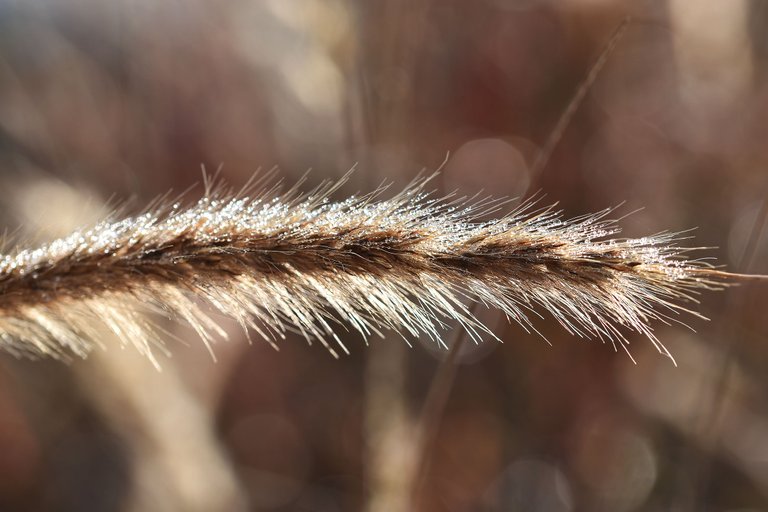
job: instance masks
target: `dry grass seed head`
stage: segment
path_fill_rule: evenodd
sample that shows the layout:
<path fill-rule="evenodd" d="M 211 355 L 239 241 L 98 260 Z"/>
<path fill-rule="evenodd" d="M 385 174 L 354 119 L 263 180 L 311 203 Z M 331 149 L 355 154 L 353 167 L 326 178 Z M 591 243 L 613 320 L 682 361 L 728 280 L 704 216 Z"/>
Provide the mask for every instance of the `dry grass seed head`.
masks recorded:
<path fill-rule="evenodd" d="M 664 233 L 637 239 L 617 239 L 618 223 L 607 219 L 611 209 L 565 221 L 553 208 L 537 209 L 532 201 L 524 203 L 510 213 L 489 221 L 482 219 L 502 205 L 498 200 L 465 201 L 449 198 L 437 199 L 424 192 L 429 179 L 419 179 L 392 199 L 380 199 L 381 191 L 334 202 L 330 197 L 344 181 L 325 183 L 306 195 L 294 188 L 281 194 L 259 182 L 237 193 L 206 181 L 206 193 L 196 204 L 183 208 L 178 201 L 154 206 L 138 216 L 106 221 L 35 249 L 16 250 L 0 257 L 0 343 L 11 352 L 28 355 L 83 356 L 99 341 L 99 329 L 107 328 L 151 358 L 153 348 L 163 336 L 146 312 L 188 321 L 207 345 L 225 332 L 209 317 L 212 310 L 230 316 L 273 343 L 290 330 L 321 341 L 333 355 L 347 350 L 334 331 L 348 325 L 366 337 L 389 328 L 409 337 L 425 333 L 441 344 L 440 330 L 447 320 L 457 320 L 476 340 L 485 329 L 466 308 L 466 299 L 499 309 L 529 332 L 535 330 L 529 317 L 547 311 L 571 334 L 604 340 L 627 349 L 626 330 L 639 332 L 651 340 L 661 353 L 672 357 L 654 335 L 651 322 L 675 320 L 679 312 L 697 313 L 684 307 L 700 290 L 720 287 L 724 275 L 700 260 L 687 259 L 676 234 Z"/>

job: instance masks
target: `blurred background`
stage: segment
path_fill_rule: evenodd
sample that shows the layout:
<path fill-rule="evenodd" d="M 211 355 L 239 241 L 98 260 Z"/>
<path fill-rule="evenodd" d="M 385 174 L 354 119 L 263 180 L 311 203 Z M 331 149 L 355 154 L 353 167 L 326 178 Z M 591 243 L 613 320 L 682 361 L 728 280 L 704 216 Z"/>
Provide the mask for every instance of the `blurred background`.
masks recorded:
<path fill-rule="evenodd" d="M 627 237 L 696 228 L 694 242 L 731 271 L 768 273 L 768 238 L 760 235 L 768 208 L 768 4 L 762 1 L 461 0 L 163 0 L 1 0 L 0 10 L 0 222 L 17 240 L 50 241 L 128 201 L 127 214 L 168 190 L 180 192 L 201 181 L 201 165 L 239 188 L 258 170 L 276 167 L 289 185 L 311 168 L 306 187 L 357 169 L 340 195 L 371 190 L 386 180 L 401 188 L 423 169 L 444 168 L 435 185 L 440 191 L 520 197 L 541 191 L 571 217 L 626 202 L 619 214 L 645 208 L 622 221 Z M 414 340 L 410 349 L 395 332 L 369 342 L 349 335 L 352 355 L 335 360 L 322 347 L 291 337 L 276 351 L 257 338 L 250 346 L 238 326 L 221 319 L 231 338 L 216 345 L 216 364 L 187 327 L 171 324 L 161 372 L 113 339 L 84 362 L 26 361 L 0 356 L 0 510 L 17 511 L 587 511 L 755 511 L 768 509 L 768 362 L 765 285 L 745 285 L 702 297 L 701 311 L 712 320 L 683 319 L 693 327 L 657 325 L 657 335 L 677 358 L 677 368 L 642 338 L 630 338 L 635 363 L 609 345 L 572 338 L 548 320 L 537 324 L 552 345 L 489 312 L 477 312 L 504 342 L 463 343 L 452 359 L 427 341 Z M 625 16 L 633 18 L 542 169 L 535 164 L 564 111 Z M 462 334 L 446 330 L 446 343 L 456 343 Z"/>

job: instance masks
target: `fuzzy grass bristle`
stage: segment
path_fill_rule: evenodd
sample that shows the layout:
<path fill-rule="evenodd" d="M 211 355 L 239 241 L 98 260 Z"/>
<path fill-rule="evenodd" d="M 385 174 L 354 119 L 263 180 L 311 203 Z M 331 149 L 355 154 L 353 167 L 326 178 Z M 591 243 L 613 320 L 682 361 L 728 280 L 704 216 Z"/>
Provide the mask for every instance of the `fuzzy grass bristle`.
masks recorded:
<path fill-rule="evenodd" d="M 290 330 L 320 341 L 334 354 L 347 350 L 334 331 L 350 326 L 366 337 L 383 329 L 393 329 L 408 338 L 425 333 L 442 345 L 440 331 L 448 319 L 458 321 L 476 340 L 486 328 L 475 319 L 466 300 L 499 309 L 528 331 L 535 331 L 529 316 L 547 312 L 572 334 L 611 342 L 626 349 L 628 331 L 637 331 L 650 339 L 661 353 L 672 357 L 653 333 L 652 322 L 673 320 L 679 312 L 697 313 L 685 307 L 700 290 L 719 288 L 728 275 L 686 255 L 688 249 L 676 247 L 676 234 L 664 233 L 637 239 L 618 239 L 619 226 L 607 218 L 612 209 L 566 221 L 553 208 L 537 209 L 531 201 L 494 220 L 482 220 L 502 207 L 504 202 L 436 199 L 424 191 L 429 179 L 420 179 L 392 199 L 380 200 L 381 191 L 336 202 L 330 198 L 342 182 L 327 183 L 305 195 L 294 189 L 282 194 L 275 189 L 251 195 L 261 183 L 237 193 L 207 184 L 205 194 L 196 204 L 184 208 L 178 202 L 152 207 L 143 214 L 121 220 L 108 220 L 35 249 L 22 249 L 0 257 L 0 342 L 7 351 L 25 355 L 85 356 L 107 329 L 151 358 L 163 335 L 151 318 L 158 314 L 187 321 L 208 345 L 225 332 L 210 317 L 215 312 L 227 315 L 274 344 Z"/>

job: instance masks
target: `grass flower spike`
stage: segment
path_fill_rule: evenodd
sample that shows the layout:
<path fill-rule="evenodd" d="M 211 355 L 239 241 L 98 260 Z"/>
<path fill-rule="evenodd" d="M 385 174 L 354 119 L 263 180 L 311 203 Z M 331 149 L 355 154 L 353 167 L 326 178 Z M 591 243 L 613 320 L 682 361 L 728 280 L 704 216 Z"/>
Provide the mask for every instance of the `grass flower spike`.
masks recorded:
<path fill-rule="evenodd" d="M 424 190 L 429 179 L 420 179 L 394 198 L 382 201 L 377 193 L 334 202 L 331 197 L 341 183 L 326 183 L 307 195 L 295 189 L 279 195 L 276 188 L 248 197 L 255 187 L 236 193 L 208 185 L 205 196 L 189 208 L 177 203 L 155 206 L 143 214 L 121 220 L 109 220 L 38 248 L 18 250 L 0 257 L 0 344 L 9 351 L 24 355 L 83 356 L 99 341 L 105 327 L 152 358 L 152 347 L 164 337 L 152 317 L 158 314 L 188 321 L 207 345 L 223 333 L 210 314 L 224 313 L 273 343 L 291 329 L 321 342 L 333 353 L 347 350 L 335 333 L 349 325 L 366 337 L 383 329 L 394 329 L 408 338 L 425 333 L 441 344 L 440 330 L 447 320 L 457 320 L 474 338 L 487 329 L 474 318 L 468 302 L 499 309 L 529 332 L 535 329 L 529 317 L 547 312 L 573 335 L 602 339 L 626 348 L 628 330 L 643 333 L 663 354 L 670 355 L 653 334 L 652 321 L 667 321 L 682 311 L 697 314 L 684 307 L 699 290 L 719 287 L 725 274 L 699 261 L 686 259 L 686 249 L 677 248 L 675 234 L 660 234 L 638 239 L 617 239 L 618 226 L 607 218 L 611 210 L 568 220 L 552 209 L 537 209 L 529 202 L 494 220 L 483 220 L 503 207 L 504 202 L 434 199 Z"/>

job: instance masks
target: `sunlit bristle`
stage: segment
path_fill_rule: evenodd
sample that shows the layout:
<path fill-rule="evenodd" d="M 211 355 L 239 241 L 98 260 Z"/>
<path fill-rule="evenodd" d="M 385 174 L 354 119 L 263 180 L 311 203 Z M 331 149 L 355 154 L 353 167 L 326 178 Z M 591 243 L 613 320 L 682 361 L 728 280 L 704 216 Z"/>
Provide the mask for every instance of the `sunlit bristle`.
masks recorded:
<path fill-rule="evenodd" d="M 525 203 L 510 214 L 491 221 L 479 221 L 484 211 L 497 209 L 498 203 L 466 204 L 432 198 L 424 192 L 424 179 L 391 200 L 378 200 L 375 194 L 336 202 L 329 200 L 339 183 L 323 186 L 309 194 L 234 196 L 210 191 L 192 207 L 166 206 L 120 221 L 108 221 L 42 247 L 0 256 L 0 342 L 11 352 L 35 355 L 86 355 L 105 327 L 149 356 L 161 337 L 148 318 L 158 313 L 186 320 L 208 344 L 223 333 L 208 315 L 212 312 L 225 313 L 273 342 L 290 329 L 323 342 L 333 354 L 346 349 L 335 335 L 338 320 L 367 336 L 384 328 L 415 336 L 425 333 L 441 344 L 440 328 L 446 319 L 458 320 L 470 333 L 485 329 L 466 306 L 466 298 L 499 309 L 527 330 L 535 330 L 528 318 L 531 310 L 547 312 L 572 334 L 612 341 L 617 346 L 626 347 L 626 331 L 642 332 L 664 354 L 669 355 L 653 334 L 651 323 L 687 310 L 682 305 L 701 289 L 718 288 L 723 274 L 683 257 L 686 250 L 675 247 L 675 234 L 665 234 L 637 239 L 612 239 L 619 231 L 608 210 L 568 221 L 551 209 L 536 210 L 532 203 Z"/>

